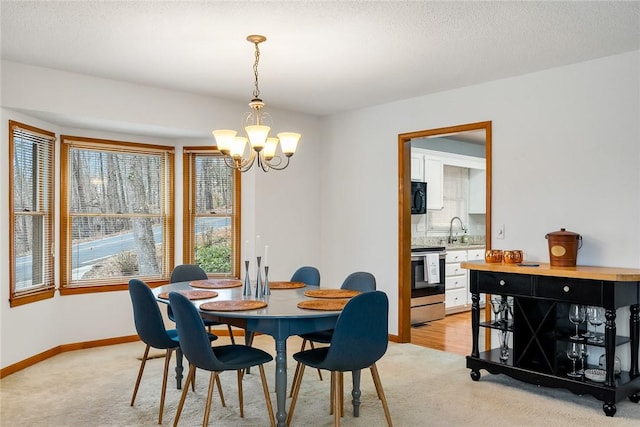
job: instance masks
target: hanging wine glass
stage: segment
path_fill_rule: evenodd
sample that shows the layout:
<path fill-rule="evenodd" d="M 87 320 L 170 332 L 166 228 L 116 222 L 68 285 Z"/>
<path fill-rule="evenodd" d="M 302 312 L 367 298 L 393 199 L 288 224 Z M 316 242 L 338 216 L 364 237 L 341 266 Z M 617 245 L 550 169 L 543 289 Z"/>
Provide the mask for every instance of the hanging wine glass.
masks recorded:
<path fill-rule="evenodd" d="M 571 304 L 569 311 L 569 319 L 575 326 L 575 335 L 571 336 L 570 339 L 580 340 L 581 338 L 579 331 L 579 325 L 585 321 L 585 311 L 584 306 L 577 304 Z"/>
<path fill-rule="evenodd" d="M 597 335 L 597 328 L 605 322 L 605 310 L 601 307 L 591 306 L 587 308 L 588 312 L 588 323 L 595 327 L 593 337 L 588 340 L 589 342 L 598 343 L 603 343 L 604 341 L 601 336 Z"/>
<path fill-rule="evenodd" d="M 567 373 L 567 376 L 574 378 L 578 378 L 582 375 L 576 371 L 576 360 L 580 357 L 581 353 L 580 348 L 580 344 L 576 342 L 569 342 L 567 346 L 566 352 L 567 356 L 572 362 L 572 371 Z"/>

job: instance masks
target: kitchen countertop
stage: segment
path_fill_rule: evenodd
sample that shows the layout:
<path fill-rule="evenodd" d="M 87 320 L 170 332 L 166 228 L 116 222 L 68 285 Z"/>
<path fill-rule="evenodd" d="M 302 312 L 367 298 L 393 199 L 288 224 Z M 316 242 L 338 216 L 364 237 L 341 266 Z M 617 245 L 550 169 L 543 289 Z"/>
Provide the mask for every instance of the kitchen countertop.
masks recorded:
<path fill-rule="evenodd" d="M 485 244 L 450 244 L 445 246 L 447 251 L 452 250 L 458 250 L 477 249 L 483 249 L 485 248 Z"/>
<path fill-rule="evenodd" d="M 564 267 L 551 266 L 547 263 L 540 263 L 535 266 L 523 266 L 516 264 L 494 263 L 487 263 L 483 261 L 469 261 L 461 263 L 461 267 L 466 269 L 483 271 L 509 273 L 524 274 L 530 274 L 540 276 L 549 276 L 611 281 L 640 281 L 640 269 L 608 267 L 588 266 Z"/>

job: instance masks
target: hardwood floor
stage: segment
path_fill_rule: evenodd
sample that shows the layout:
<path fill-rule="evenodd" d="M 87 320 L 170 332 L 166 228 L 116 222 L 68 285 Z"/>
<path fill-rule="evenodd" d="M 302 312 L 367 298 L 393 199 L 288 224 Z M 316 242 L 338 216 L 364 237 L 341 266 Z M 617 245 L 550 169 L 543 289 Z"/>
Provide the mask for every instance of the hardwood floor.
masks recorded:
<path fill-rule="evenodd" d="M 471 311 L 448 315 L 443 319 L 429 322 L 423 325 L 411 328 L 411 343 L 435 349 L 462 355 L 466 356 L 470 354 L 472 345 L 471 320 Z M 484 341 L 484 337 L 481 330 L 480 342 L 481 346 Z M 484 318 L 484 310 L 481 310 L 480 318 Z"/>

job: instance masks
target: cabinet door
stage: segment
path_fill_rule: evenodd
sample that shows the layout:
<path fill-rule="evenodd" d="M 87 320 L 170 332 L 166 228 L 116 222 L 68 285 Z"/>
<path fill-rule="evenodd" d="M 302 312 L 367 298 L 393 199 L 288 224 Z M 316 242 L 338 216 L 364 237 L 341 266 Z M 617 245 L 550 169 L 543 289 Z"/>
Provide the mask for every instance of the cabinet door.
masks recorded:
<path fill-rule="evenodd" d="M 460 289 L 467 292 L 468 281 L 468 277 L 466 273 L 458 275 L 452 276 L 447 276 L 445 280 L 445 290 L 447 291 L 456 289 Z M 465 295 L 465 304 L 467 299 Z"/>
<path fill-rule="evenodd" d="M 449 290 L 445 292 L 445 306 L 448 311 L 452 308 L 458 307 L 466 305 L 467 300 L 466 297 L 466 289 L 462 288 L 464 289 L 459 289 Z"/>
<path fill-rule="evenodd" d="M 459 263 L 450 263 L 446 264 L 446 277 L 456 276 L 460 276 L 465 275 L 466 277 L 467 270 L 462 268 Z"/>
<path fill-rule="evenodd" d="M 448 250 L 446 256 L 446 263 L 458 263 L 462 262 L 467 261 L 467 251 L 465 250 Z"/>
<path fill-rule="evenodd" d="M 441 210 L 444 208 L 443 189 L 443 161 L 426 155 L 424 157 L 424 172 L 425 180 L 427 183 L 427 209 L 434 210 Z"/>
<path fill-rule="evenodd" d="M 467 251 L 469 252 L 467 257 L 468 261 L 477 261 L 484 260 L 485 250 L 483 249 L 471 249 Z"/>
<path fill-rule="evenodd" d="M 482 214 L 486 213 L 486 171 L 481 169 L 469 169 L 469 214 Z"/>
<path fill-rule="evenodd" d="M 424 173 L 424 155 L 416 153 L 412 151 L 411 158 L 411 180 L 414 181 L 425 182 Z"/>

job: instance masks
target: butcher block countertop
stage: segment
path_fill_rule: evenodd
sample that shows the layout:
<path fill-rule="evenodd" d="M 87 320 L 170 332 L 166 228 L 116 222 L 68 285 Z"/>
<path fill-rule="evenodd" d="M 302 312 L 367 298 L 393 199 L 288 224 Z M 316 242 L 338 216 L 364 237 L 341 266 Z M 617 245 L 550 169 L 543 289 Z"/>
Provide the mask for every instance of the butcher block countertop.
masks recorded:
<path fill-rule="evenodd" d="M 538 264 L 538 266 L 527 266 L 515 264 L 499 263 L 487 263 L 484 261 L 469 261 L 461 263 L 461 267 L 467 269 L 481 271 L 535 275 L 596 280 L 613 281 L 640 281 L 640 269 L 609 267 L 588 266 L 562 267 L 551 266 L 547 263 L 529 263 L 525 262 L 525 264 Z"/>

